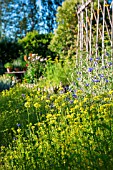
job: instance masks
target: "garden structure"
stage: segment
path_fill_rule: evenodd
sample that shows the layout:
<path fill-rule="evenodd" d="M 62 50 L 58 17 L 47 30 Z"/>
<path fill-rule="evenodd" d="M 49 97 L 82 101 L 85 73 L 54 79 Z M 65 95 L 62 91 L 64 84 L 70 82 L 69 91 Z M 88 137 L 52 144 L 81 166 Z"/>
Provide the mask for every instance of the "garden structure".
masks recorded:
<path fill-rule="evenodd" d="M 10 72 L 5 72 L 5 74 L 9 74 L 13 76 L 16 76 L 17 80 L 20 80 L 18 81 L 22 82 L 22 77 L 24 76 L 25 72 L 26 71 L 14 71 Z"/>
<path fill-rule="evenodd" d="M 78 48 L 77 55 L 80 51 L 80 63 L 79 60 L 79 56 L 77 59 L 77 63 L 78 61 L 81 66 L 84 58 L 83 55 L 84 50 L 86 53 L 86 61 L 88 62 L 93 55 L 95 59 L 97 58 L 101 58 L 101 63 L 103 67 L 105 64 L 105 57 L 106 55 L 111 56 L 111 61 L 113 57 L 113 1 L 111 0 L 110 1 L 102 0 L 92 1 L 94 0 L 86 0 L 88 1 L 81 0 L 77 10 L 78 23 L 78 27 L 77 46 L 77 50 Z"/>

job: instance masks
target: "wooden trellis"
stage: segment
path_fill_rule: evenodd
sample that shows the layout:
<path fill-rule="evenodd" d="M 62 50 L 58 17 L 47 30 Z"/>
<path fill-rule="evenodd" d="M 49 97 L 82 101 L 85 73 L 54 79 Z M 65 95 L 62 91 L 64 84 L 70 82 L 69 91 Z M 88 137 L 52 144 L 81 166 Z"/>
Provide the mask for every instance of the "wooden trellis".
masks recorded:
<path fill-rule="evenodd" d="M 78 35 L 77 39 L 78 41 L 77 45 L 78 45 L 77 49 L 81 52 L 79 57 L 81 60 L 79 61 L 82 61 L 83 56 L 83 52 L 87 52 L 87 60 L 88 60 L 93 56 L 96 58 L 100 57 L 102 62 L 101 62 L 104 67 L 104 58 L 106 54 L 110 54 L 109 55 L 111 58 L 112 61 L 113 57 L 113 0 L 112 1 L 109 5 L 106 0 L 97 0 L 96 4 L 93 0 L 81 0 L 77 11 L 78 21 Z"/>

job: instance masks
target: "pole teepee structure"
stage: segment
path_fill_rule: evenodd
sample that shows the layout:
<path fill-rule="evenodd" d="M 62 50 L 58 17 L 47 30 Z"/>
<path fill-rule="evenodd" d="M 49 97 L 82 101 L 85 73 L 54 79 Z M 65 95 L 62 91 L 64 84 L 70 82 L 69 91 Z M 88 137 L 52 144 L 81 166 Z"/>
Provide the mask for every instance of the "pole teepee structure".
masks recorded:
<path fill-rule="evenodd" d="M 85 52 L 87 53 L 86 58 L 87 62 L 91 57 L 100 58 L 101 58 L 101 62 L 102 66 L 104 66 L 105 58 L 106 55 L 109 55 L 113 60 L 113 0 L 105 1 L 107 0 L 98 0 L 95 2 L 92 0 L 81 0 L 77 11 L 78 21 L 78 45 L 78 51 L 80 51 L 80 56 L 81 60 L 79 61 L 82 61 L 84 51 Z"/>

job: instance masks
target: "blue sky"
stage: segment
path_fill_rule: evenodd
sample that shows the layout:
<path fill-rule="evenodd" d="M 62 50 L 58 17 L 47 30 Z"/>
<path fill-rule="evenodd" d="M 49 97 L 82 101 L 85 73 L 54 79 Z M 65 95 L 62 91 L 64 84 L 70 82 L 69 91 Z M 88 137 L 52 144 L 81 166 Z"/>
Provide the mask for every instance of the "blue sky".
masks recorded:
<path fill-rule="evenodd" d="M 41 0 L 38 0 L 37 4 L 41 6 Z"/>

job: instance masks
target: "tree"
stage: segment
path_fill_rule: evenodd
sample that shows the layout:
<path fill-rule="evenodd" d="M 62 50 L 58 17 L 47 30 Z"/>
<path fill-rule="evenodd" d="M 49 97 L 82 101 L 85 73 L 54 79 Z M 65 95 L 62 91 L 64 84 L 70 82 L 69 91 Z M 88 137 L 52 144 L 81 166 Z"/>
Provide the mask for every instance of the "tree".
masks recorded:
<path fill-rule="evenodd" d="M 17 39 L 18 37 L 22 37 L 26 35 L 26 33 L 35 29 L 38 30 L 40 30 L 40 20 L 39 9 L 39 5 L 37 4 L 37 0 L 26 0 L 25 2 L 18 0 L 4 0 L 1 4 L 0 2 L 1 7 L 0 14 L 0 22 L 2 33 L 1 31 L 2 36 L 5 36 L 3 35 L 14 38 L 12 39 Z"/>
<path fill-rule="evenodd" d="M 60 57 L 64 57 L 64 55 L 66 55 L 70 56 L 75 54 L 76 52 L 76 44 L 77 30 L 78 30 L 77 26 L 78 22 L 77 17 L 76 10 L 78 2 L 77 0 L 65 0 L 67 1 L 63 2 L 62 6 L 57 8 L 57 20 L 58 26 L 54 33 L 54 35 L 49 47 L 52 51 L 57 53 Z"/>
<path fill-rule="evenodd" d="M 12 1 L 10 0 L 3 0 L 5 1 L 0 1 L 0 21 L 1 33 L 1 37 L 5 37 L 5 35 L 7 35 L 8 30 L 10 23 L 9 17 L 10 18 L 11 17 L 12 9 L 13 0 Z M 9 29 L 9 33 L 10 35 L 10 31 Z"/>
<path fill-rule="evenodd" d="M 29 25 L 29 31 L 37 30 L 38 32 L 40 29 L 40 25 L 39 27 L 40 23 L 40 9 L 37 3 L 37 0 L 28 0 L 28 11 Z"/>
<path fill-rule="evenodd" d="M 44 34 L 39 34 L 38 31 L 33 30 L 35 31 L 27 33 L 25 37 L 21 39 L 18 40 L 18 43 L 21 44 L 19 45 L 23 47 L 23 51 L 20 52 L 24 55 L 26 55 L 24 54 L 29 55 L 29 53 L 38 54 L 38 55 L 43 57 L 44 58 L 48 56 L 52 56 L 54 59 L 55 54 L 50 51 L 52 50 L 48 49 L 48 47 L 49 45 L 53 35 L 52 33 Z"/>
<path fill-rule="evenodd" d="M 0 60 L 4 65 L 4 63 L 12 61 L 14 59 L 18 58 L 20 56 L 19 51 L 23 49 L 22 48 L 17 42 L 13 41 L 10 39 L 6 38 L 2 38 L 0 41 Z"/>
<path fill-rule="evenodd" d="M 42 17 L 42 21 L 43 25 L 42 28 L 44 31 L 50 33 L 48 32 L 53 32 L 56 27 L 56 17 L 57 7 L 62 5 L 62 2 L 65 0 L 41 0 L 42 8 L 41 13 Z"/>

